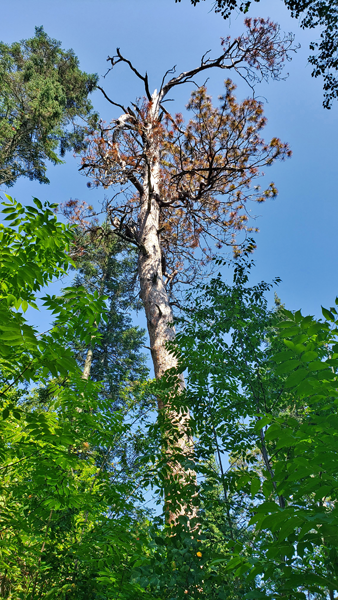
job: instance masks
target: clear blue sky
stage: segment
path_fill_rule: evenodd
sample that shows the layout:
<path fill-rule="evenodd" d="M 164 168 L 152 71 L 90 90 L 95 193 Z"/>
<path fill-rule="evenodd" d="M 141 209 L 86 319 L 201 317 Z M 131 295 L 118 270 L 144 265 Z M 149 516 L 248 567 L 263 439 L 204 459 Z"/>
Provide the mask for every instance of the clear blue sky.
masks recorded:
<path fill-rule="evenodd" d="M 322 108 L 322 81 L 310 78 L 311 67 L 307 63 L 309 41 L 319 35 L 318 31 L 301 31 L 296 20 L 292 19 L 281 0 L 266 0 L 258 4 L 254 3 L 250 15 L 269 16 L 281 24 L 283 31 L 293 31 L 302 47 L 287 68 L 290 75 L 287 81 L 261 86 L 255 91 L 266 98 L 265 112 L 268 118 L 266 136 L 277 136 L 289 143 L 293 151 L 292 159 L 268 169 L 267 173 L 279 190 L 278 198 L 263 205 L 252 205 L 251 209 L 261 232 L 255 236 L 259 247 L 254 255 L 256 265 L 255 278 L 268 281 L 278 275 L 283 279 L 277 293 L 289 309 L 302 309 L 304 313 L 320 315 L 320 305 L 331 306 L 338 292 L 337 269 L 337 221 L 338 213 L 337 190 L 337 104 L 330 112 Z M 1 12 L 0 39 L 8 43 L 33 36 L 35 25 L 43 25 L 47 34 L 60 40 L 64 48 L 73 48 L 84 71 L 104 74 L 107 68 L 106 59 L 119 46 L 124 55 L 131 59 L 140 71 L 148 71 L 152 88 L 158 87 L 164 71 L 176 64 L 179 71 L 195 66 L 204 52 L 210 48 L 215 55 L 219 52 L 221 36 L 236 35 L 242 31 L 243 14 L 226 22 L 212 11 L 212 0 L 207 0 L 194 8 L 188 0 L 176 4 L 173 0 L 24 0 L 2 1 Z M 22 179 L 9 192 L 21 202 L 30 203 L 31 196 L 62 203 L 70 198 L 79 198 L 95 204 L 104 195 L 102 190 L 88 191 L 85 178 L 77 172 L 77 160 L 69 154 L 66 165 L 48 169 L 51 185 L 45 186 Z M 119 102 L 127 103 L 143 93 L 136 80 L 124 69 L 119 67 L 102 82 L 109 95 Z M 118 116 L 97 90 L 91 99 L 103 118 L 107 120 Z M 210 74 L 208 87 L 215 100 L 222 91 L 223 72 Z M 176 96 L 174 110 L 182 111 L 191 90 L 186 85 Z M 241 84 L 238 89 L 238 97 L 242 99 L 251 92 Z"/>

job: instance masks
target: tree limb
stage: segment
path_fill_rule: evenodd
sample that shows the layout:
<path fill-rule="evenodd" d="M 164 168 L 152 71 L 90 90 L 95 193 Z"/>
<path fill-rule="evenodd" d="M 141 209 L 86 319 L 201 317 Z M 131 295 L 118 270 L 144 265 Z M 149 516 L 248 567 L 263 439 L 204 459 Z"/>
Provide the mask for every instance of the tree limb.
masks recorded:
<path fill-rule="evenodd" d="M 97 90 L 98 89 L 102 92 L 104 96 L 111 104 L 120 108 L 126 113 L 127 111 L 124 106 L 111 100 L 108 96 L 104 90 L 101 86 L 97 86 Z"/>
<path fill-rule="evenodd" d="M 130 68 L 136 75 L 139 78 L 144 82 L 145 88 L 146 93 L 148 100 L 151 100 L 151 96 L 149 88 L 148 77 L 147 72 L 144 77 L 132 64 L 129 60 L 122 56 L 122 55 L 119 48 L 117 48 L 117 59 L 116 61 L 116 57 L 108 57 L 107 61 L 110 61 L 113 68 L 118 62 L 123 62 L 127 63 Z"/>

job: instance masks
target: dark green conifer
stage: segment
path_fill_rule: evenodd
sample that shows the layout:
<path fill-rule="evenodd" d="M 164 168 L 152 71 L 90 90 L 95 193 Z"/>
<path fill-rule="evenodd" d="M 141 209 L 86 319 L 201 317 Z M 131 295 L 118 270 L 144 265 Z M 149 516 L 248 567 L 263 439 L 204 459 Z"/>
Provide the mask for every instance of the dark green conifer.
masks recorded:
<path fill-rule="evenodd" d="M 79 68 L 79 62 L 73 50 L 64 51 L 61 47 L 61 43 L 49 37 L 41 27 L 35 27 L 35 37 L 8 45 L 0 41 L 0 185 L 12 186 L 21 175 L 43 183 L 49 183 L 46 173 L 46 160 L 58 165 L 62 162 L 61 158 L 69 148 L 82 149 L 86 127 L 94 124 L 97 119 L 87 95 L 94 90 L 97 82 L 97 75 L 82 72 Z M 76 120 L 81 117 L 81 124 Z"/>

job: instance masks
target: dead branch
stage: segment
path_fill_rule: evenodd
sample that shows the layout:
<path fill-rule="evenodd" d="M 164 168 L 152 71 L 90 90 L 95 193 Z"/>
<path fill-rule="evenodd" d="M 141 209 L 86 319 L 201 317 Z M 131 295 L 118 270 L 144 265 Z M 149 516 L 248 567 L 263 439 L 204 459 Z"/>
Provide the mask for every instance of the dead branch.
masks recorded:
<path fill-rule="evenodd" d="M 147 72 L 144 77 L 133 65 L 129 60 L 122 56 L 122 55 L 119 48 L 117 48 L 117 56 L 112 57 L 108 57 L 107 60 L 111 62 L 112 68 L 117 64 L 120 62 L 125 62 L 138 78 L 142 80 L 144 83 L 146 93 L 148 100 L 151 100 L 151 96 L 149 88 L 148 77 Z"/>

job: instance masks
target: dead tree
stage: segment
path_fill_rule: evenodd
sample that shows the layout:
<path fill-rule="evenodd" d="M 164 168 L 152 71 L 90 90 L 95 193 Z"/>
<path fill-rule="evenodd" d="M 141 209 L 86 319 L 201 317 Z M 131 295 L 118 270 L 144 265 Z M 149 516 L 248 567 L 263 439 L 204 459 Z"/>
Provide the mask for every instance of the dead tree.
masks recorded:
<path fill-rule="evenodd" d="M 198 87 L 192 94 L 188 107 L 194 117 L 185 125 L 181 115 L 171 116 L 164 103 L 175 87 L 194 82 L 195 77 L 214 68 L 236 72 L 252 86 L 262 78 L 280 78 L 283 64 L 292 49 L 292 35 L 281 38 L 278 27 L 269 20 L 246 20 L 247 33 L 232 41 L 229 37 L 222 41 L 222 53 L 214 60 L 205 55 L 197 67 L 176 76 L 175 68 L 166 72 L 158 89 L 151 93 L 147 74 L 143 75 L 117 50 L 116 56 L 107 58 L 113 70 L 119 63 L 126 63 L 142 84 L 145 96 L 143 100 L 126 107 L 114 101 L 100 88 L 111 105 L 120 109 L 123 114 L 108 125 L 100 121 L 98 129 L 89 136 L 87 150 L 83 156 L 81 169 L 92 181 L 92 185 L 113 186 L 121 191 L 108 206 L 109 217 L 117 235 L 135 244 L 139 251 L 138 267 L 141 295 L 146 315 L 155 374 L 158 379 L 168 370 L 176 366 L 176 360 L 166 347 L 166 342 L 175 339 L 175 329 L 169 325 L 173 320 L 171 294 L 174 284 L 191 281 L 221 245 L 233 246 L 236 252 L 241 251 L 236 235 L 240 231 L 251 231 L 245 206 L 248 200 L 263 201 L 276 195 L 275 185 L 271 183 L 264 192 L 252 184 L 261 173 L 262 167 L 272 164 L 277 158 L 283 159 L 290 154 L 288 147 L 275 137 L 267 143 L 259 135 L 265 124 L 262 104 L 252 97 L 238 104 L 233 93 L 235 87 L 228 78 L 225 83 L 225 92 L 218 108 L 213 107 L 205 87 Z M 171 421 L 176 423 L 180 433 L 179 445 L 182 451 L 192 452 L 188 432 L 189 414 L 183 417 L 159 400 L 159 411 L 166 411 Z M 171 462 L 173 473 L 177 474 L 177 468 Z M 175 517 L 171 510 L 170 521 Z"/>

